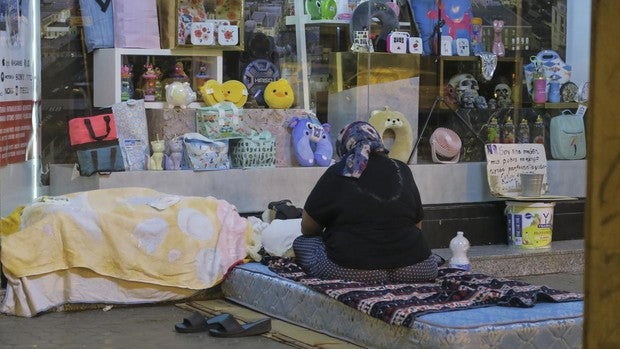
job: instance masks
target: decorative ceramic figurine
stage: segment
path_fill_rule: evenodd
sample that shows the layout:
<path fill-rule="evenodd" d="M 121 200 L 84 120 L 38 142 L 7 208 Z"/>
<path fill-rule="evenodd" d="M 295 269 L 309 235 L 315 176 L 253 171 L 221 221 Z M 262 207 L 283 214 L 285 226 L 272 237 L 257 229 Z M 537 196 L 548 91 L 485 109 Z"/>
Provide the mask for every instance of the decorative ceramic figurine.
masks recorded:
<path fill-rule="evenodd" d="M 123 65 L 121 69 L 121 101 L 126 101 L 133 98 L 133 91 L 134 93 L 132 78 L 131 67 L 128 65 Z"/>
<path fill-rule="evenodd" d="M 494 35 L 494 39 L 492 49 L 492 51 L 496 56 L 501 57 L 505 56 L 505 48 L 502 39 L 502 32 L 504 25 L 504 20 L 494 20 L 493 23 Z"/>
<path fill-rule="evenodd" d="M 162 82 L 163 73 L 159 67 L 154 67 L 154 72 L 157 78 L 156 77 L 155 88 L 155 100 L 158 101 L 163 101 L 164 99 L 164 93 L 163 89 Z"/>
<path fill-rule="evenodd" d="M 182 62 L 177 62 L 174 67 L 173 73 L 171 74 L 170 81 L 187 82 L 189 82 L 189 78 L 185 72 L 184 67 Z"/>
<path fill-rule="evenodd" d="M 145 66 L 146 70 L 142 77 L 144 82 L 143 83 L 144 102 L 151 102 L 155 101 L 156 97 L 156 88 L 157 76 L 154 69 L 153 65 L 148 62 Z"/>
<path fill-rule="evenodd" d="M 174 138 L 174 139 L 167 141 L 167 154 L 165 154 L 165 170 L 181 170 L 181 163 L 183 147 L 183 143 L 181 138 Z"/>
<path fill-rule="evenodd" d="M 166 85 L 166 100 L 168 104 L 168 108 L 172 108 L 178 106 L 183 109 L 187 108 L 188 105 L 196 100 L 196 94 L 191 88 L 189 82 L 180 82 L 176 81 Z"/>
<path fill-rule="evenodd" d="M 153 154 L 149 159 L 148 166 L 148 170 L 163 170 L 163 164 L 165 144 L 164 140 L 158 140 L 154 141 L 150 141 Z"/>
<path fill-rule="evenodd" d="M 210 79 L 210 77 L 207 72 L 207 66 L 205 63 L 201 63 L 199 67 L 198 73 L 194 75 L 194 85 L 198 95 L 198 98 L 201 98 L 201 95 L 200 90 L 202 86 L 206 81 Z"/>
<path fill-rule="evenodd" d="M 497 84 L 494 90 L 494 94 L 497 104 L 498 108 L 509 108 L 513 106 L 513 102 L 511 98 L 511 87 L 504 83 L 499 83 L 501 84 Z"/>

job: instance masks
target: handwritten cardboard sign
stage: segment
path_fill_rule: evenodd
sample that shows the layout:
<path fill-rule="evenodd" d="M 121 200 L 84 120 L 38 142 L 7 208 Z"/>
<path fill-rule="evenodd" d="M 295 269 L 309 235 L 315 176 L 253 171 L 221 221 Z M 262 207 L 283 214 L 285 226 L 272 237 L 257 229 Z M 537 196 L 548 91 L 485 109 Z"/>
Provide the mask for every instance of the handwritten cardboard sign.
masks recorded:
<path fill-rule="evenodd" d="M 485 149 L 487 164 L 487 178 L 490 190 L 493 195 L 506 196 L 512 197 L 520 195 L 521 189 L 521 184 L 520 175 L 523 173 L 544 174 L 543 185 L 543 193 L 547 193 L 547 163 L 544 145 L 535 143 L 528 143 L 526 144 L 486 144 Z"/>

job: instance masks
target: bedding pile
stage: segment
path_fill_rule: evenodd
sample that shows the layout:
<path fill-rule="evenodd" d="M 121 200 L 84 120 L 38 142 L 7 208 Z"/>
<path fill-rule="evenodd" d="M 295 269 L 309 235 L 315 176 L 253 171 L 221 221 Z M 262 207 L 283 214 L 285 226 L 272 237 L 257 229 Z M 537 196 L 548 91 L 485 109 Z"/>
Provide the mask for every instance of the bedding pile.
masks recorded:
<path fill-rule="evenodd" d="M 502 278 L 495 278 L 487 275 L 468 272 L 458 269 L 441 267 L 436 281 L 432 283 L 404 284 L 390 284 L 370 285 L 358 282 L 339 280 L 324 280 L 308 276 L 291 258 L 266 257 L 262 262 L 272 271 L 280 276 L 297 282 L 374 317 L 391 324 L 412 327 L 417 316 L 425 314 L 490 306 L 533 307 L 538 301 L 547 302 L 559 302 L 578 301 L 583 299 L 584 295 Z"/>
<path fill-rule="evenodd" d="M 33 316 L 38 313 L 66 303 L 111 303 L 122 304 L 145 303 L 186 298 L 201 290 L 212 287 L 222 281 L 229 268 L 243 260 L 247 256 L 246 247 L 252 233 L 252 227 L 229 202 L 211 197 L 195 197 L 175 196 L 144 188 L 121 188 L 96 190 L 51 197 L 42 197 L 24 208 L 21 215 L 19 231 L 2 235 L 0 255 L 3 271 L 8 280 L 6 295 L 0 307 L 0 312 L 22 316 Z"/>

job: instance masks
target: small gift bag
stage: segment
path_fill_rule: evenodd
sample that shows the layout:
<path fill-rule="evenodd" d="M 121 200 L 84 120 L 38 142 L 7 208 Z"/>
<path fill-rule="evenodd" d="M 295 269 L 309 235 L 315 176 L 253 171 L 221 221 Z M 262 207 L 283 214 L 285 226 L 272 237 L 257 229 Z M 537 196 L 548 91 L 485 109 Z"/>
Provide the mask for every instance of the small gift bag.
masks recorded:
<path fill-rule="evenodd" d="M 127 100 L 129 101 L 117 103 L 111 106 L 114 113 L 119 145 L 124 159 L 125 169 L 129 171 L 138 170 L 146 170 L 146 160 L 149 155 L 149 141 L 145 107 L 144 100 Z"/>
<path fill-rule="evenodd" d="M 276 148 L 275 143 L 275 139 L 271 133 L 265 130 L 259 133 L 253 130 L 251 137 L 235 140 L 231 140 L 231 159 L 232 167 L 237 168 L 260 167 L 275 167 Z"/>
<path fill-rule="evenodd" d="M 211 139 L 224 139 L 248 137 L 251 133 L 251 129 L 243 122 L 243 109 L 236 107 L 234 103 L 230 102 L 221 102 L 209 107 L 201 107 L 196 110 L 196 128 L 197 132 Z"/>
<path fill-rule="evenodd" d="M 113 0 L 114 40 L 114 47 L 121 48 L 147 48 L 160 49 L 160 42 L 157 7 L 156 0 L 135 0 L 131 1 L 123 0 Z"/>
<path fill-rule="evenodd" d="M 184 155 L 184 162 L 181 167 L 185 169 L 200 170 L 221 170 L 230 168 L 230 160 L 228 154 L 228 140 L 223 140 L 215 141 L 197 133 L 188 133 L 183 135 Z"/>

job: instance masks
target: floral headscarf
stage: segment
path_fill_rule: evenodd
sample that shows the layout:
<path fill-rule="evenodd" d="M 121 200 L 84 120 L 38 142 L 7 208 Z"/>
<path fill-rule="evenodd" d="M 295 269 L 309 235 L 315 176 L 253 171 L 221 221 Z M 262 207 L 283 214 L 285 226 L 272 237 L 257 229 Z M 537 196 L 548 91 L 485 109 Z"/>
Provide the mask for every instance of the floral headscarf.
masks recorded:
<path fill-rule="evenodd" d="M 373 126 L 366 122 L 360 121 L 356 121 L 345 126 L 340 132 L 337 138 L 336 145 L 336 150 L 337 154 L 340 158 L 340 162 L 345 162 L 341 176 L 359 178 L 362 174 L 366 167 L 370 154 L 376 152 L 388 154 L 388 152 L 383 143 L 380 135 Z"/>

